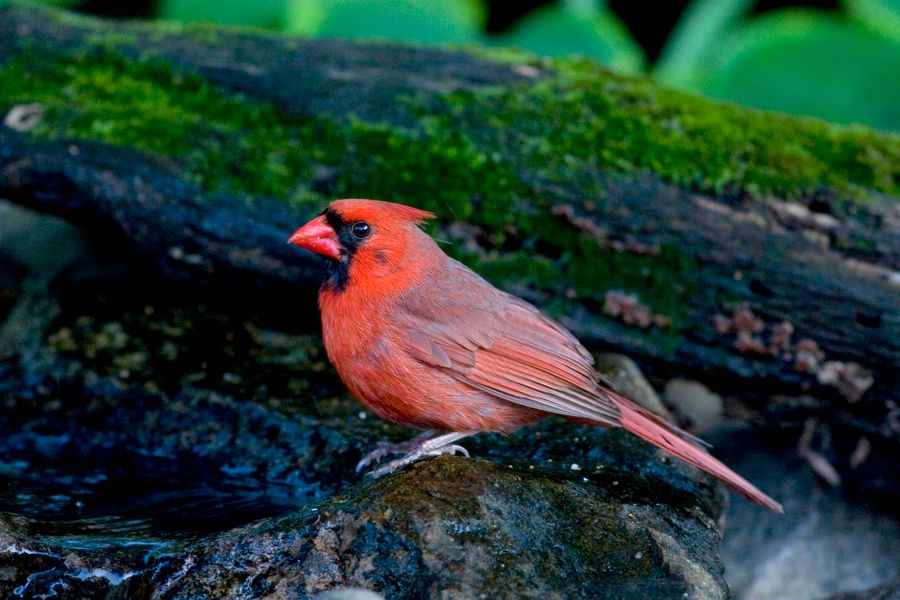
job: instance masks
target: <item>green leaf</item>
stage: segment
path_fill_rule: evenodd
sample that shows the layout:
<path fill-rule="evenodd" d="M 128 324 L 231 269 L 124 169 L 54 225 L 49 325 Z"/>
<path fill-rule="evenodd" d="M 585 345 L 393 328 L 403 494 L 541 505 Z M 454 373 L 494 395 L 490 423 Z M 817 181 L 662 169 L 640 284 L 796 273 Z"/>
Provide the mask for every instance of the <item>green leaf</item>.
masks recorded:
<path fill-rule="evenodd" d="M 678 86 L 687 86 L 697 64 L 701 61 L 705 50 L 718 39 L 729 31 L 740 18 L 747 14 L 754 4 L 754 0 L 693 0 L 683 13 L 669 37 L 654 67 L 654 78 L 664 84 Z"/>
<path fill-rule="evenodd" d="M 603 6 L 589 6 L 564 3 L 557 5 L 547 5 L 531 11 L 508 34 L 498 37 L 495 41 L 502 45 L 519 47 L 543 56 L 558 56 L 579 55 L 596 59 L 620 71 L 631 72 L 640 71 L 644 63 L 643 52 L 617 17 Z"/>
<path fill-rule="evenodd" d="M 848 13 L 863 23 L 889 37 L 900 40 L 900 0 L 845 0 L 845 5 Z"/>
<path fill-rule="evenodd" d="M 481 3 L 477 0 L 289 0 L 287 28 L 288 32 L 321 37 L 334 37 L 352 39 L 384 39 L 420 43 L 466 43 L 478 40 L 484 15 Z"/>
<path fill-rule="evenodd" d="M 158 15 L 162 19 L 186 22 L 209 22 L 230 25 L 237 25 L 278 30 L 283 28 L 288 0 L 160 0 Z"/>
<path fill-rule="evenodd" d="M 851 21 L 834 18 L 820 12 L 804 10 L 787 10 L 761 16 L 749 22 L 710 49 L 706 71 L 697 73 L 699 90 L 708 95 L 760 108 L 811 115 L 842 123 L 859 122 L 887 130 L 900 130 L 900 44 Z"/>

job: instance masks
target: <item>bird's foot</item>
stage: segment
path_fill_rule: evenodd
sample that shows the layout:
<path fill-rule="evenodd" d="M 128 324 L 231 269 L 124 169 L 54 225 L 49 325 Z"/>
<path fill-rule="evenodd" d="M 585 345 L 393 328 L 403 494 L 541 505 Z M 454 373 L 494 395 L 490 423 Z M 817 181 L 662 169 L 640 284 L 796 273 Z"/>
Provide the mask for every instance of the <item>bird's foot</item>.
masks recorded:
<path fill-rule="evenodd" d="M 411 439 L 404 442 L 396 442 L 380 441 L 376 444 L 376 448 L 364 456 L 356 465 L 355 470 L 358 474 L 371 464 L 379 462 L 386 456 L 394 454 L 408 454 L 418 450 L 423 443 L 436 434 L 433 430 L 428 430 Z"/>
<path fill-rule="evenodd" d="M 356 467 L 356 471 L 359 472 L 371 464 L 379 461 L 386 456 L 392 454 L 403 454 L 403 456 L 367 473 L 366 476 L 372 478 L 378 478 L 405 466 L 421 458 L 447 454 L 451 455 L 459 453 L 469 458 L 468 451 L 463 447 L 453 443 L 468 434 L 456 433 L 444 434 L 433 438 L 433 432 L 429 431 L 407 442 L 395 443 L 381 442 L 375 449 L 360 460 Z"/>
<path fill-rule="evenodd" d="M 417 451 L 409 453 L 382 466 L 366 473 L 366 477 L 376 479 L 391 473 L 412 463 L 422 458 L 444 455 L 453 455 L 458 453 L 468 458 L 469 454 L 465 448 L 456 444 L 446 444 L 446 445 L 426 451 Z"/>

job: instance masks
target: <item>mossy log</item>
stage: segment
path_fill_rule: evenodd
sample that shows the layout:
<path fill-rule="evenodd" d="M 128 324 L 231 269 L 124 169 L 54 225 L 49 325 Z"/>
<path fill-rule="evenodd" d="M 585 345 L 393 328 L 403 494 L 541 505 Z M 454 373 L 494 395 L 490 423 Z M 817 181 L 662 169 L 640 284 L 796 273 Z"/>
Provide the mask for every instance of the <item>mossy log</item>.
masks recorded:
<path fill-rule="evenodd" d="M 565 322 L 590 346 L 628 352 L 657 374 L 698 377 L 720 392 L 762 405 L 764 396 L 813 394 L 822 401 L 776 414 L 800 420 L 813 412 L 875 440 L 900 441 L 896 415 L 900 392 L 900 140 L 897 135 L 731 106 L 656 87 L 648 80 L 619 76 L 589 61 L 540 59 L 528 55 L 299 39 L 219 28 L 115 23 L 27 7 L 0 8 L 0 113 L 7 115 L 0 133 L 0 196 L 41 211 L 59 214 L 99 235 L 122 237 L 166 273 L 197 285 L 250 285 L 257 295 L 316 279 L 318 262 L 283 243 L 293 229 L 334 197 L 372 197 L 414 204 L 438 213 L 433 232 L 452 253 L 502 287 L 525 296 Z"/>

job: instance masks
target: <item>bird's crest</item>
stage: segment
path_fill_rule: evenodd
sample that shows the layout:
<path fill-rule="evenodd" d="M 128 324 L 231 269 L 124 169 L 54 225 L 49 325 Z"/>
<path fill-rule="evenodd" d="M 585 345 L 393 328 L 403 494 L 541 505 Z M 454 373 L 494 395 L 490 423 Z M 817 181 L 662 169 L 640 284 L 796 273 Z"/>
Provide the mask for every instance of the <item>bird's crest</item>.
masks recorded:
<path fill-rule="evenodd" d="M 326 210 L 336 212 L 344 221 L 354 221 L 358 220 L 377 221 L 386 218 L 392 220 L 419 224 L 428 219 L 436 218 L 433 213 L 407 205 L 383 201 L 364 199 L 340 199 L 332 202 Z"/>

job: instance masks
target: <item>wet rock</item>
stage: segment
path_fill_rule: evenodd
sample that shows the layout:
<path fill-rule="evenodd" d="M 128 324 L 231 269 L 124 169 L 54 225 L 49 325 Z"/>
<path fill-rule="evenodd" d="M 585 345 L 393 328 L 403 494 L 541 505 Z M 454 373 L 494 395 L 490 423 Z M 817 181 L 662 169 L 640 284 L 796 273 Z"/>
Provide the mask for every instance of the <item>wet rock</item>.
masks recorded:
<path fill-rule="evenodd" d="M 367 590 L 359 588 L 349 588 L 345 589 L 325 592 L 316 596 L 314 600 L 384 600 L 383 596 Z"/>
<path fill-rule="evenodd" d="M 18 284 L 17 300 L 4 321 L 0 322 L 0 356 L 39 345 L 40 339 L 47 326 L 59 313 L 58 301 L 49 289 L 51 281 L 63 270 L 82 258 L 86 251 L 86 243 L 82 232 L 62 219 L 34 212 L 0 199 L 0 265 L 12 263 L 24 272 Z"/>
<path fill-rule="evenodd" d="M 33 211 L 0 199 L 0 255 L 7 256 L 25 266 L 29 278 L 45 286 L 56 275 L 64 268 L 84 255 L 86 242 L 83 233 L 77 228 L 62 219 Z"/>
<path fill-rule="evenodd" d="M 229 515 L 218 524 L 225 530 L 209 533 L 205 504 L 176 496 L 168 515 L 159 504 L 148 514 L 114 505 L 98 513 L 96 494 L 83 497 L 82 518 L 54 524 L 46 506 L 41 516 L 19 517 L 0 530 L 0 585 L 26 599 L 57 591 L 59 597 L 196 598 L 308 597 L 334 588 L 363 587 L 392 598 L 453 597 L 657 597 L 726 598 L 727 592 L 716 550 L 720 539 L 715 519 L 720 507 L 717 490 L 690 468 L 669 465 L 639 441 L 623 432 L 607 432 L 552 421 L 508 439 L 488 435 L 469 446 L 475 455 L 491 457 L 491 461 L 448 457 L 424 461 L 377 482 L 349 476 L 358 452 L 318 454 L 311 440 L 298 435 L 290 463 L 299 463 L 312 452 L 325 480 L 336 466 L 350 480 L 336 490 L 333 483 L 320 485 L 321 501 L 294 492 L 295 501 L 258 507 L 266 517 L 251 524 L 228 529 Z M 245 422 L 234 416 L 232 461 L 249 451 L 246 439 L 266 430 L 254 416 Z M 329 449 L 349 431 L 323 422 L 304 422 L 316 438 L 329 440 Z M 201 473 L 228 459 L 228 444 L 188 466 L 190 472 Z M 117 448 L 134 449 L 141 436 L 118 434 Z M 174 458 L 189 456 L 203 446 L 169 449 Z M 204 402 L 194 402 L 195 419 L 205 420 Z M 155 483 L 156 487 L 171 486 L 156 468 Z M 367 441 L 346 441 L 361 452 Z M 151 427 L 144 436 L 167 438 Z M 211 499 L 228 502 L 221 490 Z M 31 501 L 47 501 L 48 495 L 35 495 Z M 230 411 L 227 399 L 216 402 Z M 573 471 L 576 457 L 582 466 Z"/>
<path fill-rule="evenodd" d="M 595 482 L 551 477 L 509 469 L 488 462 L 455 458 L 443 458 L 422 462 L 386 480 L 359 486 L 323 505 L 212 537 L 188 549 L 192 567 L 168 589 L 172 598 L 219 597 L 305 596 L 348 586 L 374 590 L 389 598 L 490 597 L 494 598 L 545 597 L 585 597 L 726 598 L 728 593 L 714 555 L 719 536 L 712 520 L 695 510 L 674 510 L 638 503 L 624 502 Z"/>
<path fill-rule="evenodd" d="M 900 578 L 880 586 L 865 590 L 841 593 L 828 597 L 822 600 L 900 600 Z"/>
<path fill-rule="evenodd" d="M 645 377 L 636 363 L 630 358 L 624 355 L 615 353 L 604 353 L 596 356 L 596 367 L 598 371 L 607 377 L 617 391 L 654 413 L 674 422 L 673 416 Z"/>
<path fill-rule="evenodd" d="M 722 422 L 724 409 L 722 398 L 700 382 L 680 379 L 671 379 L 665 386 L 664 395 L 666 402 L 678 413 L 679 417 L 689 424 L 692 431 L 701 434 L 714 429 Z"/>
<path fill-rule="evenodd" d="M 185 546 L 156 546 L 149 540 L 115 544 L 108 538 L 92 547 L 83 540 L 46 540 L 42 543 L 0 525 L 0 588 L 7 596 L 32 598 L 55 592 L 59 597 L 202 598 L 312 597 L 321 592 L 350 587 L 372 590 L 390 598 L 486 597 L 584 597 L 727 598 L 727 591 L 715 550 L 720 537 L 712 519 L 699 507 L 689 502 L 676 508 L 640 501 L 622 501 L 616 488 L 624 491 L 630 482 L 622 478 L 616 487 L 605 479 L 555 476 L 505 467 L 485 461 L 443 458 L 416 463 L 410 469 L 377 482 L 363 481 L 325 502 L 203 538 Z"/>
<path fill-rule="evenodd" d="M 896 551 L 900 528 L 896 504 L 887 502 L 885 497 L 861 491 L 855 497 L 840 491 L 819 480 L 796 450 L 798 432 L 736 430 L 732 429 L 708 437 L 726 463 L 784 502 L 785 514 L 777 517 L 755 510 L 742 502 L 733 502 L 724 515 L 725 531 L 721 552 L 730 586 L 736 600 L 822 600 L 840 594 L 891 586 L 900 576 L 900 562 Z"/>

